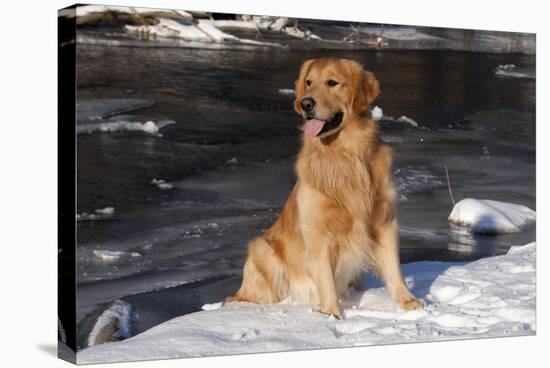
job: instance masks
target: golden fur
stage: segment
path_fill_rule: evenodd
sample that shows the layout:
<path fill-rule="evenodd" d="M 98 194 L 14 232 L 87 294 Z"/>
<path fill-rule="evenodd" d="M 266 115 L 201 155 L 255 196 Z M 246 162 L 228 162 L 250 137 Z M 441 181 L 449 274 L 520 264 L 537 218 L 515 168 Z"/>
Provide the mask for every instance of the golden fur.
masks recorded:
<path fill-rule="evenodd" d="M 295 110 L 306 119 L 312 118 L 328 122 L 337 113 L 344 113 L 339 126 L 313 137 L 304 137 L 295 167 L 298 179 L 278 219 L 266 233 L 249 244 L 241 287 L 233 297 L 229 297 L 226 301 L 245 301 L 257 303 L 275 303 L 290 297 L 295 302 L 319 305 L 321 312 L 340 317 L 339 298 L 346 294 L 350 285 L 356 285 L 363 271 L 371 269 L 384 280 L 393 299 L 405 310 L 423 307 L 423 303 L 412 295 L 405 284 L 401 273 L 398 249 L 398 227 L 394 209 L 395 193 L 391 176 L 391 149 L 381 141 L 377 126 L 370 116 L 367 107 L 379 95 L 379 84 L 372 74 L 353 61 L 333 57 L 304 61 L 296 87 Z M 315 99 L 315 108 L 310 117 L 302 108 L 301 103 L 305 97 Z"/>

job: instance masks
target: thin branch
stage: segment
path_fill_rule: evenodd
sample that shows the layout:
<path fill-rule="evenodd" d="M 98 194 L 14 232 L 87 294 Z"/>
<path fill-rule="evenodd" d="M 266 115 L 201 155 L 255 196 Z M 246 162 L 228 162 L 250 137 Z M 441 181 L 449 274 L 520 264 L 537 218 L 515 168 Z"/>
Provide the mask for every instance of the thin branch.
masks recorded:
<path fill-rule="evenodd" d="M 453 195 L 451 187 L 449 175 L 448 170 L 446 165 L 444 166 L 447 180 L 448 188 L 451 200 L 453 204 L 453 206 L 456 205 Z"/>

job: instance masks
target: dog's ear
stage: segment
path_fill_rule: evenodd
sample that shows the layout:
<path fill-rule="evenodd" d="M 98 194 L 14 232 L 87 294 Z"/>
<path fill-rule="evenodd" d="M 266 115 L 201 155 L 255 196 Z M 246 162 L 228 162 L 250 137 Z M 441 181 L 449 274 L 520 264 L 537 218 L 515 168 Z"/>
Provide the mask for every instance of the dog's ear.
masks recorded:
<path fill-rule="evenodd" d="M 301 104 L 300 103 L 302 99 L 306 92 L 306 88 L 307 88 L 305 79 L 315 59 L 310 59 L 303 62 L 301 67 L 298 80 L 295 83 L 295 97 L 294 105 L 295 111 L 300 114 L 303 112 L 301 108 Z"/>
<path fill-rule="evenodd" d="M 352 108 L 357 114 L 361 114 L 366 111 L 369 105 L 377 98 L 380 93 L 379 83 L 372 73 L 365 70 L 358 64 L 356 64 L 353 78 L 354 82 L 354 91 L 352 99 Z"/>

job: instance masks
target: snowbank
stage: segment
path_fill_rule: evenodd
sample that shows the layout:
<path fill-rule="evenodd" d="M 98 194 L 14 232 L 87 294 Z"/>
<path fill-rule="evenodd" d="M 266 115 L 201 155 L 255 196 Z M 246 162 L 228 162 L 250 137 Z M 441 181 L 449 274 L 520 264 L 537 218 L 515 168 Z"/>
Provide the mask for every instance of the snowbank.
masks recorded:
<path fill-rule="evenodd" d="M 156 123 L 152 121 L 148 121 L 144 123 L 127 121 L 109 121 L 97 123 L 82 124 L 78 124 L 76 130 L 78 134 L 100 132 L 108 132 L 131 131 L 140 131 L 151 135 L 160 136 L 159 130 L 169 125 L 175 124 L 175 121 L 171 120 L 161 120 Z"/>
<path fill-rule="evenodd" d="M 448 219 L 450 223 L 469 228 L 473 233 L 488 234 L 511 233 L 519 232 L 536 221 L 536 212 L 525 206 L 490 200 L 481 200 L 469 198 L 460 201 L 455 205 Z"/>
<path fill-rule="evenodd" d="M 125 26 L 126 31 L 135 33 L 147 39 L 154 38 L 164 38 L 205 43 L 221 43 L 228 42 L 232 44 L 240 44 L 254 46 L 258 46 L 281 47 L 281 45 L 276 43 L 259 41 L 247 39 L 242 39 L 233 35 L 224 32 L 217 27 L 217 21 L 206 19 L 200 19 L 195 22 L 176 20 L 162 17 L 158 17 L 158 23 L 153 25 L 142 25 L 138 26 L 128 25 Z"/>
<path fill-rule="evenodd" d="M 309 306 L 280 303 L 275 305 L 258 305 L 246 303 L 212 304 L 204 306 L 206 310 L 178 317 L 124 341 L 100 345 L 80 351 L 77 357 L 79 363 L 115 362 L 137 360 L 204 356 L 305 349 L 442 340 L 533 334 L 536 330 L 535 313 L 535 279 L 536 249 L 535 242 L 521 247 L 513 247 L 507 255 L 482 259 L 471 263 L 419 262 L 404 265 L 403 269 L 407 282 L 415 294 L 428 302 L 425 309 L 406 312 L 399 309 L 389 296 L 385 288 L 370 283 L 371 290 L 353 292 L 342 304 L 344 320 L 338 320 L 316 312 Z"/>

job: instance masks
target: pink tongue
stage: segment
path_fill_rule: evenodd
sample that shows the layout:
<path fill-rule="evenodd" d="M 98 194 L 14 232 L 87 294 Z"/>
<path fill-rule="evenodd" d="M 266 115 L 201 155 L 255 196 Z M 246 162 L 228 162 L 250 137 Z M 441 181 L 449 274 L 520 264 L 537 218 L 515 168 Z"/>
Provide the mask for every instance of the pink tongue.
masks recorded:
<path fill-rule="evenodd" d="M 321 131 L 323 128 L 326 122 L 324 121 L 319 120 L 315 119 L 311 119 L 306 122 L 304 131 L 304 135 L 307 137 L 314 137 L 318 135 Z"/>

